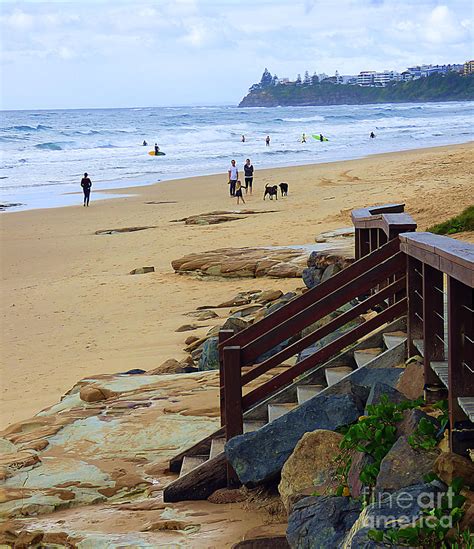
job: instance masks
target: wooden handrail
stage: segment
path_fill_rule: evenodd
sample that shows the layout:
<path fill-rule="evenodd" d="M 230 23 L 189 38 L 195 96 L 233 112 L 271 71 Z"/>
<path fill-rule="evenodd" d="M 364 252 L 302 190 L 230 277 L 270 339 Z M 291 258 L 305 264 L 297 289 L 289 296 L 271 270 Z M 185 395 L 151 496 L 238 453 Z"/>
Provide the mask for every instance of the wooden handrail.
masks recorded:
<path fill-rule="evenodd" d="M 399 243 L 398 239 L 393 239 L 377 250 L 369 256 L 364 257 L 353 263 L 349 268 L 343 269 L 322 283 L 309 290 L 300 296 L 290 301 L 283 307 L 272 313 L 258 322 L 226 340 L 225 345 L 233 345 L 244 346 L 264 334 L 275 326 L 285 321 L 327 295 L 337 290 L 354 278 L 358 277 L 363 274 L 376 265 L 384 261 L 399 251 Z"/>
<path fill-rule="evenodd" d="M 404 298 L 369 320 L 338 338 L 303 360 L 242 397 L 242 410 L 247 410 L 252 406 L 263 399 L 294 380 L 295 378 L 318 365 L 326 360 L 349 345 L 354 343 L 362 337 L 386 323 L 401 316 L 406 312 L 407 304 L 406 298 Z"/>
<path fill-rule="evenodd" d="M 407 259 L 407 291 L 409 304 L 408 325 L 409 352 L 413 354 L 422 351 L 424 363 L 424 375 L 426 399 L 431 402 L 447 397 L 450 421 L 450 447 L 455 453 L 465 454 L 468 448 L 474 446 L 474 428 L 469 411 L 474 404 L 474 245 L 447 237 L 426 233 L 409 233 L 400 235 L 400 246 Z"/>
<path fill-rule="evenodd" d="M 307 348 L 314 343 L 350 322 L 391 296 L 405 289 L 405 277 L 402 277 L 371 296 L 370 297 L 316 330 L 272 356 L 263 362 L 258 364 L 253 368 L 242 376 L 242 385 L 244 385 L 277 366 L 290 357 Z"/>

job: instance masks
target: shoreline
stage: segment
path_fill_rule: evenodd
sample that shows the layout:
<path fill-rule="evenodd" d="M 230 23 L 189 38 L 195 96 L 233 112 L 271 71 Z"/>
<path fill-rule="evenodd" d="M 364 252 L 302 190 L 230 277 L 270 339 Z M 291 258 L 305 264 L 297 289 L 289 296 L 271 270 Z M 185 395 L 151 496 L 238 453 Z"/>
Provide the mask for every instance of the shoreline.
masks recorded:
<path fill-rule="evenodd" d="M 465 144 L 378 154 L 355 160 L 257 170 L 253 196 L 245 195 L 247 204 L 239 206 L 229 197 L 226 174 L 181 179 L 132 188 L 131 196 L 91 202 L 91 208 L 82 208 L 82 200 L 75 206 L 29 210 L 2 217 L 2 346 L 0 419 L 3 426 L 30 417 L 41 409 L 53 404 L 81 378 L 102 373 L 115 373 L 135 368 L 151 370 L 170 358 L 183 359 L 184 341 L 188 335 L 204 335 L 214 324 L 208 323 L 191 332 L 175 332 L 178 327 L 191 321 L 186 313 L 204 304 L 218 304 L 231 298 L 241 291 L 279 289 L 286 292 L 302 286 L 302 279 L 202 279 L 174 274 L 170 262 L 190 253 L 229 247 L 299 246 L 314 242 L 316 234 L 350 224 L 350 209 L 389 202 L 406 202 L 406 210 L 418 222 L 420 230 L 458 213 L 472 201 L 473 146 Z M 171 222 L 177 219 L 210 211 L 248 209 L 270 212 L 216 225 L 202 226 Z M 264 184 L 289 181 L 289 197 L 275 201 L 262 200 Z M 95 231 L 147 226 L 142 231 L 97 235 Z M 130 270 L 153 265 L 156 272 L 130 277 Z"/>
<path fill-rule="evenodd" d="M 98 188 L 95 192 L 93 187 L 92 199 L 95 194 L 99 194 L 98 200 L 110 200 L 116 198 L 129 198 L 136 190 L 154 186 L 163 183 L 172 181 L 177 182 L 192 178 L 225 176 L 225 171 L 221 172 L 197 173 L 184 176 L 170 177 L 165 177 L 161 176 L 158 180 L 151 183 L 142 183 L 136 181 L 130 186 L 128 181 L 123 181 L 123 185 L 115 186 L 108 188 Z M 281 166 L 270 166 L 258 169 L 258 174 L 270 170 L 284 170 L 292 168 L 304 168 L 309 167 L 324 166 L 339 162 L 347 162 L 386 155 L 410 153 L 410 152 L 435 150 L 447 147 L 460 147 L 474 144 L 474 140 L 468 140 L 460 143 L 448 144 L 424 147 L 401 149 L 390 151 L 372 153 L 360 156 L 339 158 L 329 161 L 305 163 L 292 163 Z M 61 204 L 61 200 L 71 202 L 64 198 L 79 195 L 83 196 L 81 191 L 68 191 L 54 196 L 52 200 L 58 204 L 51 206 L 36 206 L 28 207 L 28 204 L 21 203 L 16 199 L 14 201 L 20 203 L 22 207 L 15 209 L 9 209 L 8 202 L 3 203 L 6 205 L 5 210 L 0 210 L 0 213 L 16 213 L 35 210 L 53 209 L 74 206 L 78 204 L 65 203 Z M 111 194 L 116 194 L 116 197 L 107 197 Z"/>

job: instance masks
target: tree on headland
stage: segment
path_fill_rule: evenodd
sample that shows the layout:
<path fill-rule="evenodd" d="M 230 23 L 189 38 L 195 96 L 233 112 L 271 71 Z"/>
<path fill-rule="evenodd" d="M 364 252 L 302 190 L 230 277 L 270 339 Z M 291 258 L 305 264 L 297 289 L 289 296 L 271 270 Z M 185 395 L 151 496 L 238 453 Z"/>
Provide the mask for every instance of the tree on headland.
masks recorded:
<path fill-rule="evenodd" d="M 261 88 L 263 88 L 271 86 L 273 78 L 271 74 L 266 67 L 261 77 L 260 84 Z"/>
<path fill-rule="evenodd" d="M 303 81 L 304 85 L 311 85 L 311 78 L 308 71 L 306 70 L 304 74 L 304 79 Z"/>
<path fill-rule="evenodd" d="M 311 78 L 311 85 L 317 85 L 319 82 L 319 78 L 315 71 L 313 75 Z"/>
<path fill-rule="evenodd" d="M 295 85 L 301 85 L 302 83 L 301 75 L 298 73 L 295 83 L 297 84 Z"/>

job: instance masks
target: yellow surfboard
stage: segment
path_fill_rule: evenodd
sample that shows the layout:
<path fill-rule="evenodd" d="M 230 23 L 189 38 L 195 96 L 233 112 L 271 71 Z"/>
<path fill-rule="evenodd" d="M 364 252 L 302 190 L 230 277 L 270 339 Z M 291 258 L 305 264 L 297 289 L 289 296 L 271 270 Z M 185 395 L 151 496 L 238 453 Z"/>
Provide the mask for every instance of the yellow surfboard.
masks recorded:
<path fill-rule="evenodd" d="M 165 154 L 166 153 L 159 151 L 161 152 L 155 153 L 154 149 L 153 151 L 149 151 L 148 154 L 151 156 L 164 156 Z"/>

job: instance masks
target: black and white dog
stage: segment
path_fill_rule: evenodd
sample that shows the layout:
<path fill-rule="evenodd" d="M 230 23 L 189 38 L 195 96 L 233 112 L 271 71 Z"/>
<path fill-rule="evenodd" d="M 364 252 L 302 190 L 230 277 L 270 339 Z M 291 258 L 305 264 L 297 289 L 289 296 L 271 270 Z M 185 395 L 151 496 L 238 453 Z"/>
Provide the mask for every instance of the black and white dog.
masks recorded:
<path fill-rule="evenodd" d="M 282 197 L 284 196 L 288 196 L 288 183 L 284 182 L 281 182 L 279 185 Z"/>
<path fill-rule="evenodd" d="M 269 196 L 272 201 L 274 195 L 276 200 L 277 200 L 277 193 L 278 187 L 277 185 L 269 186 L 268 183 L 265 187 L 265 189 L 263 198 L 265 201 L 265 197 L 268 195 Z"/>

